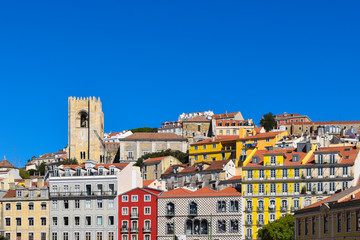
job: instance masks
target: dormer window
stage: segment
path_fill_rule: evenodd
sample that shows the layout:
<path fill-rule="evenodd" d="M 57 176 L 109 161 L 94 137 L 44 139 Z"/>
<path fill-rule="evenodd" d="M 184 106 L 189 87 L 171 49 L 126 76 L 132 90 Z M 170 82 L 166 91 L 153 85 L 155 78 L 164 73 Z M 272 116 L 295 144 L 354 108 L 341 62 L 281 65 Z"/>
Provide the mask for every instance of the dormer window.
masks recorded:
<path fill-rule="evenodd" d="M 66 168 L 65 171 L 65 176 L 70 176 L 70 168 Z"/>
<path fill-rule="evenodd" d="M 335 154 L 331 154 L 330 157 L 330 162 L 331 164 L 335 163 L 336 159 L 335 161 L 336 157 L 335 159 Z"/>
<path fill-rule="evenodd" d="M 323 164 L 323 156 L 324 155 L 320 154 L 318 156 L 318 162 L 319 164 Z"/>
<path fill-rule="evenodd" d="M 174 169 L 173 167 L 173 173 L 175 173 L 175 175 L 178 171 L 179 170 L 175 167 Z"/>
<path fill-rule="evenodd" d="M 256 164 L 259 163 L 260 159 L 258 156 L 253 156 L 252 159 L 252 163 Z"/>
<path fill-rule="evenodd" d="M 23 190 L 17 190 L 16 192 L 16 196 L 19 197 L 23 197 Z"/>
<path fill-rule="evenodd" d="M 98 169 L 98 175 L 103 175 L 104 174 L 104 170 L 102 166 L 101 168 Z"/>
<path fill-rule="evenodd" d="M 300 156 L 298 154 L 294 154 L 293 157 L 293 162 L 299 162 L 300 160 Z"/>
<path fill-rule="evenodd" d="M 113 166 L 111 166 L 110 169 L 110 175 L 114 175 L 115 174 L 115 170 Z"/>
<path fill-rule="evenodd" d="M 271 156 L 270 159 L 270 164 L 274 165 L 275 163 L 276 165 L 276 156 Z"/>
<path fill-rule="evenodd" d="M 87 169 L 87 175 L 90 176 L 91 174 L 91 169 Z"/>
<path fill-rule="evenodd" d="M 56 169 L 54 171 L 54 176 L 57 177 L 59 176 L 59 171 L 60 170 Z"/>
<path fill-rule="evenodd" d="M 81 168 L 76 168 L 76 176 L 81 176 Z"/>

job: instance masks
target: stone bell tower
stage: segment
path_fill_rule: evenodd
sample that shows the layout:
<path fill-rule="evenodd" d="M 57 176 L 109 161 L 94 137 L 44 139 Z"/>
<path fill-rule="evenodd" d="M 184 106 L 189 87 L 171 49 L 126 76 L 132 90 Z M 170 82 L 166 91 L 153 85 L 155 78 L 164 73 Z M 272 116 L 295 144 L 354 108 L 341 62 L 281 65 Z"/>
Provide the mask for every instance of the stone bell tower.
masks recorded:
<path fill-rule="evenodd" d="M 102 105 L 100 98 L 90 97 L 85 98 L 69 97 L 68 100 L 68 154 L 69 158 L 76 158 L 80 164 L 81 163 L 89 159 L 99 162 L 104 162 L 104 150 L 103 146 L 104 128 L 104 115 L 102 111 Z"/>

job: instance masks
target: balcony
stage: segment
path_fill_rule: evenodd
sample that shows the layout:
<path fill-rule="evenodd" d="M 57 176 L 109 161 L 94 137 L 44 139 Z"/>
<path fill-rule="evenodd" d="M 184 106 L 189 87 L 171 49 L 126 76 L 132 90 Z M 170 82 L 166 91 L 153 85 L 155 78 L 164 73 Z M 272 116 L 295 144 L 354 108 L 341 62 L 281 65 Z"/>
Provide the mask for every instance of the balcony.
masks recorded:
<path fill-rule="evenodd" d="M 189 216 L 197 216 L 198 215 L 197 210 L 198 209 L 190 209 L 189 214 Z"/>
<path fill-rule="evenodd" d="M 252 240 L 253 238 L 253 236 L 251 235 L 246 235 L 245 239 L 248 240 Z"/>
<path fill-rule="evenodd" d="M 269 207 L 269 211 L 276 211 L 276 206 L 274 205 L 270 205 Z"/>
<path fill-rule="evenodd" d="M 151 228 L 149 227 L 144 227 L 143 229 L 143 233 L 150 233 L 151 232 Z"/>
<path fill-rule="evenodd" d="M 286 206 L 281 206 L 280 211 L 285 212 L 289 211 L 288 210 L 288 207 Z"/>
<path fill-rule="evenodd" d="M 252 212 L 253 210 L 252 206 L 247 206 L 245 210 L 247 212 Z"/>
<path fill-rule="evenodd" d="M 257 223 L 257 225 L 262 226 L 264 225 L 264 220 L 258 220 Z"/>
<path fill-rule="evenodd" d="M 132 228 L 130 230 L 131 233 L 138 233 L 138 228 L 136 227 Z"/>
<path fill-rule="evenodd" d="M 253 223 L 253 221 L 251 220 L 246 220 L 246 223 L 244 224 L 248 225 L 252 225 Z"/>
<path fill-rule="evenodd" d="M 176 215 L 175 214 L 174 211 L 167 211 L 165 215 L 168 217 L 172 217 Z"/>
<path fill-rule="evenodd" d="M 129 232 L 129 228 L 127 226 L 123 226 L 122 228 L 121 226 L 121 233 L 128 233 Z"/>
<path fill-rule="evenodd" d="M 301 207 L 291 207 L 291 211 L 293 212 L 301 209 L 299 208 Z"/>
<path fill-rule="evenodd" d="M 258 212 L 263 212 L 264 211 L 264 207 L 262 206 L 258 206 L 257 209 Z"/>
<path fill-rule="evenodd" d="M 130 217 L 131 219 L 135 219 L 139 218 L 139 214 L 137 213 L 131 213 Z"/>
<path fill-rule="evenodd" d="M 50 192 L 50 197 L 89 197 L 106 196 L 117 196 L 117 191 L 73 191 L 71 192 Z"/>

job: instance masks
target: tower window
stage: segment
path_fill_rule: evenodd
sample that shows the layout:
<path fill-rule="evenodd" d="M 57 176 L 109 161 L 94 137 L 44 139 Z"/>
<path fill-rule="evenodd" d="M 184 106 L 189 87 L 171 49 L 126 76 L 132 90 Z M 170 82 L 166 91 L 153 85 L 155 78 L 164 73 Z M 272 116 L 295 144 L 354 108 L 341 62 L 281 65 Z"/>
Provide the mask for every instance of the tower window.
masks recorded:
<path fill-rule="evenodd" d="M 88 126 L 88 114 L 85 112 L 80 112 L 80 127 L 87 128 Z"/>

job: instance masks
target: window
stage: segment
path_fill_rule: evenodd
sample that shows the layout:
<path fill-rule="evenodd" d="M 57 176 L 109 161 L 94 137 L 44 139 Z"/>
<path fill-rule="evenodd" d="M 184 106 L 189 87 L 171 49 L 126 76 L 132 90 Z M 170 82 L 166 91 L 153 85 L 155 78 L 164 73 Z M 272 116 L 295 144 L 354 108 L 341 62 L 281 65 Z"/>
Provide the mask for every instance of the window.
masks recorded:
<path fill-rule="evenodd" d="M 91 207 L 91 199 L 86 199 L 85 202 L 85 207 L 86 209 L 90 209 Z"/>
<path fill-rule="evenodd" d="M 198 146 L 194 146 L 194 150 L 198 150 Z"/>
<path fill-rule="evenodd" d="M 122 202 L 128 202 L 128 195 L 123 195 L 122 198 Z"/>
<path fill-rule="evenodd" d="M 52 207 L 53 209 L 57 209 L 57 202 L 58 204 L 57 200 L 52 200 Z"/>
<path fill-rule="evenodd" d="M 80 208 L 80 200 L 75 200 L 75 208 L 78 209 Z"/>
<path fill-rule="evenodd" d="M 288 183 L 282 183 L 282 193 L 287 193 L 288 191 Z"/>
<path fill-rule="evenodd" d="M 47 223 L 46 218 L 47 217 L 41 217 L 41 224 L 42 226 L 46 226 L 46 221 Z"/>
<path fill-rule="evenodd" d="M 301 221 L 299 220 L 297 221 L 298 227 L 298 236 L 301 236 Z"/>
<path fill-rule="evenodd" d="M 218 232 L 225 232 L 226 230 L 226 221 L 224 220 L 218 220 L 217 224 L 218 228 L 217 227 Z"/>
<path fill-rule="evenodd" d="M 86 216 L 85 219 L 85 225 L 90 226 L 91 224 L 91 216 Z"/>
<path fill-rule="evenodd" d="M 314 217 L 312 219 L 312 234 L 315 235 L 316 233 L 316 221 Z"/>
<path fill-rule="evenodd" d="M 58 240 L 57 235 L 58 237 L 57 233 L 58 232 L 52 232 L 52 240 Z"/>
<path fill-rule="evenodd" d="M 102 221 L 102 216 L 97 216 L 97 225 L 102 225 L 103 224 Z"/>
<path fill-rule="evenodd" d="M 300 169 L 299 168 L 295 168 L 294 171 L 294 176 L 296 177 L 300 177 Z"/>
<path fill-rule="evenodd" d="M 33 202 L 29 202 L 28 207 L 29 210 L 34 210 L 34 203 Z"/>
<path fill-rule="evenodd" d="M 122 215 L 128 215 L 129 214 L 128 211 L 128 207 L 122 207 Z"/>
<path fill-rule="evenodd" d="M 258 187 L 259 187 L 259 194 L 264 194 L 265 192 L 265 184 L 264 183 L 260 183 Z"/>
<path fill-rule="evenodd" d="M 348 188 L 348 182 L 343 182 L 342 185 L 342 189 L 344 190 Z"/>
<path fill-rule="evenodd" d="M 343 167 L 343 175 L 344 177 L 348 175 L 348 167 Z"/>
<path fill-rule="evenodd" d="M 259 169 L 259 178 L 261 179 L 265 177 L 265 172 L 262 168 L 260 171 Z"/>
<path fill-rule="evenodd" d="M 205 150 L 206 149 L 206 145 L 203 145 L 203 149 Z"/>
<path fill-rule="evenodd" d="M 11 226 L 11 219 L 12 218 L 8 217 L 6 218 L 5 219 L 5 225 L 7 226 Z"/>
<path fill-rule="evenodd" d="M 271 169 L 270 172 L 270 177 L 272 178 L 276 178 L 276 170 L 275 169 Z"/>
<path fill-rule="evenodd" d="M 322 192 L 323 190 L 323 184 L 324 183 L 320 182 L 318 184 L 318 192 Z"/>
<path fill-rule="evenodd" d="M 239 205 L 238 201 L 234 200 L 231 200 L 230 203 L 230 207 L 229 211 L 234 212 L 238 212 L 239 210 Z"/>
<path fill-rule="evenodd" d="M 144 207 L 144 214 L 146 215 L 150 215 L 151 213 L 151 208 L 149 207 Z"/>
<path fill-rule="evenodd" d="M 79 232 L 75 232 L 74 235 L 74 240 L 80 240 L 80 233 Z"/>
<path fill-rule="evenodd" d="M 239 231 L 239 224 L 238 220 L 230 220 L 230 232 L 231 232 L 235 233 Z"/>
<path fill-rule="evenodd" d="M 131 198 L 132 200 L 130 201 L 134 202 L 138 202 L 138 195 L 132 195 Z"/>
<path fill-rule="evenodd" d="M 270 159 L 270 164 L 275 165 L 276 163 L 276 156 L 271 156 Z"/>
<path fill-rule="evenodd" d="M 75 225 L 79 226 L 80 224 L 80 217 L 78 216 L 77 215 L 74 219 Z"/>
<path fill-rule="evenodd" d="M 21 218 L 17 217 L 16 220 L 16 226 L 21 226 Z"/>
<path fill-rule="evenodd" d="M 91 240 L 91 232 L 86 232 L 85 237 L 86 235 L 85 239 L 87 240 Z"/>
<path fill-rule="evenodd" d="M 46 236 L 46 232 L 41 232 L 41 240 L 46 240 L 47 239 Z"/>
<path fill-rule="evenodd" d="M 174 227 L 173 223 L 167 223 L 166 232 L 168 234 L 174 234 Z"/>
<path fill-rule="evenodd" d="M 248 194 L 252 194 L 253 192 L 253 185 L 251 184 L 247 184 L 247 192 Z"/>
<path fill-rule="evenodd" d="M 323 168 L 321 167 L 319 168 L 318 169 L 318 177 L 323 177 Z"/>
<path fill-rule="evenodd" d="M 271 194 L 275 194 L 276 192 L 276 184 L 274 183 L 270 183 L 270 192 Z"/>
<path fill-rule="evenodd" d="M 108 225 L 114 225 L 115 224 L 115 220 L 114 216 L 109 216 L 108 219 Z"/>
<path fill-rule="evenodd" d="M 311 177 L 312 173 L 311 172 L 311 168 L 307 168 L 306 171 L 308 177 Z"/>
<path fill-rule="evenodd" d="M 114 207 L 114 199 L 108 199 L 108 207 L 109 209 L 113 209 Z"/>
<path fill-rule="evenodd" d="M 337 231 L 339 234 L 342 230 L 342 223 L 341 214 L 337 214 Z"/>
<path fill-rule="evenodd" d="M 327 234 L 329 231 L 329 223 L 328 216 L 324 216 L 323 221 L 323 230 L 324 234 Z"/>
<path fill-rule="evenodd" d="M 115 236 L 114 232 L 109 232 L 108 235 L 108 240 L 115 240 L 114 236 Z M 150 240 L 150 239 L 149 238 L 149 240 Z"/>
<path fill-rule="evenodd" d="M 271 210 L 275 210 L 276 208 L 276 201 L 273 199 L 271 199 L 269 205 L 269 209 Z"/>
<path fill-rule="evenodd" d="M 64 225 L 67 226 L 69 225 L 69 217 L 63 217 Z"/>
<path fill-rule="evenodd" d="M 63 240 L 69 240 L 69 233 L 68 232 L 64 232 L 63 235 Z"/>
<path fill-rule="evenodd" d="M 16 203 L 16 210 L 21 210 L 22 208 L 22 204 L 20 203 Z"/>
<path fill-rule="evenodd" d="M 283 178 L 287 178 L 288 176 L 288 169 L 283 169 L 282 172 L 282 176 Z"/>
<path fill-rule="evenodd" d="M 16 193 L 17 198 L 18 197 L 22 197 L 23 195 L 23 190 L 17 190 Z"/>
<path fill-rule="evenodd" d="M 34 233 L 33 232 L 29 232 L 28 235 L 28 240 L 34 240 Z"/>
<path fill-rule="evenodd" d="M 69 204 L 68 200 L 64 200 L 64 209 L 69 209 Z"/>
<path fill-rule="evenodd" d="M 97 207 L 98 209 L 102 209 L 103 205 L 102 199 L 97 199 Z"/>
<path fill-rule="evenodd" d="M 348 212 L 346 214 L 346 230 L 347 232 L 351 232 L 351 214 L 352 213 Z"/>
<path fill-rule="evenodd" d="M 59 225 L 58 224 L 58 218 L 56 217 L 52 217 L 52 224 L 55 226 Z"/>
<path fill-rule="evenodd" d="M 5 237 L 8 239 L 11 239 L 11 234 L 9 233 L 5 233 Z"/>
<path fill-rule="evenodd" d="M 267 143 L 271 141 L 269 140 L 271 139 L 267 138 L 265 140 Z"/>
<path fill-rule="evenodd" d="M 103 240 L 103 233 L 101 232 L 97 232 L 97 240 Z"/>
<path fill-rule="evenodd" d="M 329 190 L 330 192 L 334 192 L 335 190 L 335 183 L 334 182 L 330 182 L 329 186 Z"/>
<path fill-rule="evenodd" d="M 224 201 L 218 201 L 217 208 L 218 211 L 221 212 L 225 212 L 226 210 L 226 202 Z"/>
<path fill-rule="evenodd" d="M 334 177 L 335 173 L 335 167 L 330 167 L 329 172 L 330 170 L 330 177 Z"/>
<path fill-rule="evenodd" d="M 6 211 L 10 211 L 11 209 L 11 204 L 10 203 L 6 203 L 6 209 L 5 207 Z"/>
<path fill-rule="evenodd" d="M 173 203 L 169 202 L 171 203 L 167 203 L 166 210 L 166 214 L 169 215 L 174 215 L 175 211 L 175 207 Z"/>
<path fill-rule="evenodd" d="M 47 205 L 46 202 L 41 202 L 41 210 L 46 210 L 47 209 Z"/>
<path fill-rule="evenodd" d="M 144 201 L 147 202 L 151 201 L 151 195 L 144 195 Z"/>

